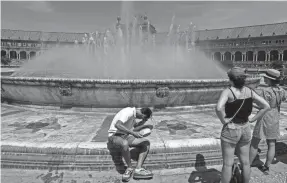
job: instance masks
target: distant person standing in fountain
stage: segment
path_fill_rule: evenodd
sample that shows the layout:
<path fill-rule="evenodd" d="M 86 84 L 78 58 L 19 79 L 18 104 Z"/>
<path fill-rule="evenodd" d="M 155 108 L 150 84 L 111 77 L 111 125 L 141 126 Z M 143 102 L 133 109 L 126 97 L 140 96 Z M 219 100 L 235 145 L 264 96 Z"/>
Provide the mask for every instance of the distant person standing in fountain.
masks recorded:
<path fill-rule="evenodd" d="M 239 67 L 234 67 L 227 72 L 228 76 L 230 80 L 231 86 L 222 92 L 216 107 L 216 112 L 218 117 L 223 125 L 221 133 L 221 142 L 223 161 L 222 174 L 221 172 L 222 183 L 229 183 L 231 179 L 232 171 L 232 167 L 234 163 L 234 156 L 235 148 L 238 150 L 237 155 L 243 168 L 243 179 L 244 183 L 248 183 L 250 179 L 250 173 L 249 152 L 250 144 L 252 136 L 251 130 L 249 122 L 253 122 L 261 118 L 266 112 L 270 108 L 268 103 L 264 99 L 258 95 L 252 90 L 245 86 L 245 81 L 247 76 L 244 69 Z M 250 120 L 249 117 L 252 111 L 254 101 L 261 108 L 256 115 Z"/>
<path fill-rule="evenodd" d="M 128 166 L 125 172 L 122 177 L 123 181 L 129 181 L 132 175 L 134 170 L 134 178 L 152 178 L 153 174 L 149 171 L 142 168 L 142 166 L 149 152 L 150 142 L 146 139 L 138 132 L 131 129 L 136 128 L 141 128 L 152 115 L 151 109 L 147 108 L 135 108 L 127 107 L 118 112 L 115 116 L 110 126 L 110 129 L 108 130 L 109 136 L 108 138 L 109 142 L 112 146 L 120 149 L 127 165 Z M 138 148 L 140 152 L 136 168 L 133 170 L 131 162 L 130 152 L 129 149 L 131 147 Z M 136 119 L 140 119 L 142 120 L 136 123 Z M 144 125 L 147 126 L 149 125 Z"/>
<path fill-rule="evenodd" d="M 253 131 L 253 136 L 250 148 L 250 163 L 252 164 L 257 154 L 258 149 L 258 145 L 261 139 L 266 139 L 268 147 L 266 161 L 264 165 L 259 168 L 264 172 L 268 173 L 270 164 L 271 164 L 273 159 L 275 155 L 275 144 L 280 135 L 279 126 L 280 112 L 280 108 L 282 101 L 286 100 L 286 93 L 284 89 L 279 86 L 280 72 L 274 69 L 269 69 L 264 76 L 264 81 L 268 86 L 259 91 L 259 95 L 263 96 L 263 97 L 269 104 L 271 108 L 260 120 L 258 120 Z"/>

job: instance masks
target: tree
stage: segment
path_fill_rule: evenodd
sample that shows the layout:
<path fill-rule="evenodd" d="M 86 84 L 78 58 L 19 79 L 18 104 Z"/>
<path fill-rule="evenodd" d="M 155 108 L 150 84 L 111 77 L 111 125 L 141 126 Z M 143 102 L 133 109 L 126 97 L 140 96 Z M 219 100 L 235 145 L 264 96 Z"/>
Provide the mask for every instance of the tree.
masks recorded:
<path fill-rule="evenodd" d="M 271 67 L 274 69 L 280 69 L 284 68 L 284 66 L 283 61 L 274 61 L 271 63 Z"/>
<path fill-rule="evenodd" d="M 11 61 L 11 59 L 5 56 L 4 56 L 2 57 L 1 58 L 1 65 L 10 65 Z"/>

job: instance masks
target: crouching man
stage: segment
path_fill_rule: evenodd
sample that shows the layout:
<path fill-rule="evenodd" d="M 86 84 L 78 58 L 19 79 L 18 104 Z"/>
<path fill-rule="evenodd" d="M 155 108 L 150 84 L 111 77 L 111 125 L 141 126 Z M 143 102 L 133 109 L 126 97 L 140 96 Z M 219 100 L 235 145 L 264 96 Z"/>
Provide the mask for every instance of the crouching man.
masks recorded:
<path fill-rule="evenodd" d="M 153 173 L 143 168 L 141 168 L 149 152 L 150 146 L 150 142 L 146 139 L 138 132 L 132 129 L 137 128 L 144 125 L 147 120 L 152 116 L 152 111 L 148 108 L 135 108 L 127 107 L 118 112 L 114 117 L 112 122 L 108 131 L 109 135 L 108 140 L 110 145 L 115 148 L 121 151 L 123 157 L 127 165 L 127 168 L 125 172 L 122 177 L 122 180 L 126 182 L 130 180 L 132 174 L 135 179 L 142 179 L 140 178 L 147 179 L 153 177 Z M 139 149 L 139 155 L 137 165 L 134 171 L 132 167 L 130 153 L 129 148 L 132 147 Z M 142 120 L 136 123 L 136 119 L 140 119 Z"/>

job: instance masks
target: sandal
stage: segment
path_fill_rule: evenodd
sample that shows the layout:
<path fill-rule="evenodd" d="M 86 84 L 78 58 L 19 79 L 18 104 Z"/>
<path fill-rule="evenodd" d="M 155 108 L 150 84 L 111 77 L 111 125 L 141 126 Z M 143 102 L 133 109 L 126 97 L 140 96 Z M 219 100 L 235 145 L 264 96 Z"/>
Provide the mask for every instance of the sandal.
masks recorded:
<path fill-rule="evenodd" d="M 125 172 L 122 176 L 122 181 L 124 182 L 128 182 L 132 176 L 133 170 L 133 168 L 127 168 Z"/>
<path fill-rule="evenodd" d="M 141 169 L 135 169 L 134 176 L 133 174 L 134 179 L 148 179 L 153 177 L 153 173 L 143 168 L 139 168 Z"/>

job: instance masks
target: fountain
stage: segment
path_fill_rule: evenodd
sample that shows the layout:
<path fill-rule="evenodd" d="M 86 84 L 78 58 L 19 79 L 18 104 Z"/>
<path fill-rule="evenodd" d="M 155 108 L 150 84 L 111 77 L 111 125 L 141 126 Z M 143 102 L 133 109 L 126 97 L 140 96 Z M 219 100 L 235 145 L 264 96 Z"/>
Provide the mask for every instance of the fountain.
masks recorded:
<path fill-rule="evenodd" d="M 10 102 L 38 105 L 71 106 L 103 108 L 113 108 L 129 106 L 169 107 L 178 106 L 185 106 L 215 103 L 222 89 L 229 85 L 226 75 L 226 71 L 213 61 L 209 60 L 198 50 L 194 48 L 195 34 L 193 23 L 183 34 L 180 30 L 180 25 L 175 25 L 175 16 L 173 16 L 168 35 L 163 43 L 156 44 L 157 35 L 154 28 L 146 15 L 142 16 L 131 16 L 130 12 L 126 12 L 124 25 L 118 16 L 114 32 L 107 29 L 104 34 L 95 33 L 85 34 L 81 44 L 76 41 L 74 47 L 52 49 L 26 64 L 18 71 L 9 76 L 1 77 L 2 91 L 1 98 Z M 249 79 L 249 84 L 258 85 L 258 79 Z"/>
<path fill-rule="evenodd" d="M 83 39 L 77 41 L 69 48 L 61 47 L 47 51 L 24 65 L 10 76 L 2 76 L 1 81 L 1 94 L 2 100 L 13 103 L 30 104 L 34 106 L 15 106 L 23 111 L 27 108 L 35 111 L 15 120 L 8 116 L 2 126 L 8 129 L 33 128 L 44 125 L 43 130 L 44 136 L 27 131 L 14 135 L 14 131 L 9 132 L 7 139 L 2 133 L 1 158 L 2 167 L 33 168 L 39 168 L 56 167 L 60 169 L 87 170 L 106 170 L 115 168 L 107 148 L 107 128 L 116 109 L 106 109 L 102 110 L 97 108 L 115 108 L 128 106 L 147 107 L 159 107 L 196 106 L 195 111 L 188 111 L 189 116 L 183 117 L 182 113 L 175 108 L 155 112 L 154 119 L 149 121 L 154 123 L 154 131 L 149 137 L 152 143 L 150 153 L 145 164 L 146 167 L 156 169 L 186 167 L 193 165 L 197 153 L 204 155 L 208 163 L 216 164 L 221 160 L 220 140 L 213 138 L 211 134 L 217 133 L 218 127 L 211 123 L 214 118 L 207 115 L 194 115 L 199 111 L 211 108 L 204 106 L 197 106 L 201 104 L 215 104 L 223 88 L 227 87 L 229 83 L 225 70 L 218 64 L 204 56 L 194 45 L 196 39 L 194 23 L 190 25 L 183 33 L 173 17 L 169 31 L 164 40 L 160 40 L 152 23 L 146 15 L 142 16 L 131 13 L 127 7 L 123 9 L 124 14 L 117 18 L 115 29 L 108 29 L 103 33 L 96 32 L 89 34 L 83 34 Z M 256 87 L 259 83 L 259 79 L 251 78 L 247 81 L 249 86 Z M 71 110 L 57 110 L 58 106 L 63 107 L 75 107 Z M 203 124 L 208 127 L 204 134 L 195 128 L 204 128 Z M 56 111 L 46 111 L 55 108 L 46 107 L 46 105 L 56 106 Z M 54 130 L 51 132 L 50 124 L 61 131 Z M 39 111 L 35 105 L 39 105 L 45 111 Z M 97 109 L 80 109 L 76 107 L 96 108 Z M 3 130 L 4 134 L 10 130 Z M 180 131 L 176 137 L 176 130 Z M 13 111 L 9 113 L 17 114 Z"/>

